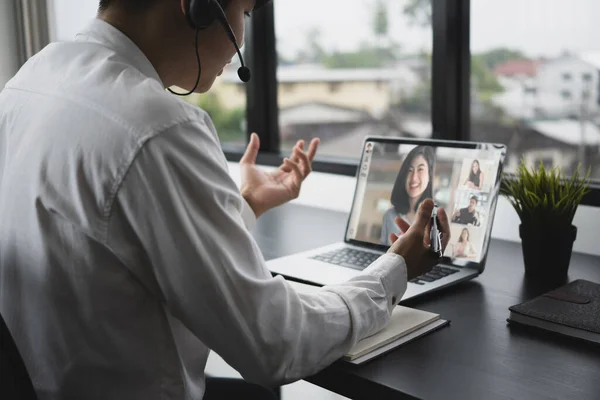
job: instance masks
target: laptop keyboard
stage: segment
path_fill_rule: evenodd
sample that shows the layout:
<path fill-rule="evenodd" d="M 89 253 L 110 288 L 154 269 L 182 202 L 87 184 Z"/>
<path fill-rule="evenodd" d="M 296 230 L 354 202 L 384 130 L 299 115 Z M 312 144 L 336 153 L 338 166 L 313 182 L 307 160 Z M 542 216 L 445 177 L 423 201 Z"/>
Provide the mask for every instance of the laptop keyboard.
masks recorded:
<path fill-rule="evenodd" d="M 311 257 L 313 259 L 333 264 L 355 269 L 362 270 L 368 266 L 378 258 L 379 258 L 380 254 L 363 251 L 345 247 L 340 249 L 327 252 Z"/>
<path fill-rule="evenodd" d="M 355 269 L 362 270 L 368 266 L 378 258 L 380 254 L 345 247 L 340 249 L 334 250 L 316 255 L 309 258 L 332 264 Z M 423 275 L 413 279 L 410 282 L 421 285 L 434 281 L 458 272 L 458 269 L 451 268 L 443 266 L 435 266 L 431 271 Z"/>
<path fill-rule="evenodd" d="M 433 282 L 444 277 L 451 275 L 459 271 L 457 269 L 441 266 L 434 266 L 431 271 L 409 281 L 416 284 L 423 285 L 429 282 Z"/>

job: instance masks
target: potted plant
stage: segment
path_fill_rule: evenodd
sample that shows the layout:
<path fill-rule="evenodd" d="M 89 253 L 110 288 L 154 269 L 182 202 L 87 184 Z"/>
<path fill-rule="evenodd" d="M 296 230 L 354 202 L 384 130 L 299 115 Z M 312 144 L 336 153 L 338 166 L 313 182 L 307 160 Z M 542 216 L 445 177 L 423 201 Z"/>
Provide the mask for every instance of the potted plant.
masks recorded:
<path fill-rule="evenodd" d="M 579 165 L 570 178 L 566 178 L 558 167 L 547 169 L 541 160 L 538 167 L 528 168 L 523 159 L 515 175 L 505 177 L 500 193 L 510 201 L 520 218 L 519 234 L 522 241 L 522 247 L 526 276 L 541 281 L 561 282 L 566 280 L 573 246 L 577 233 L 577 227 L 573 225 L 573 218 L 582 198 L 589 190 L 589 169 L 586 176 L 582 178 Z"/>

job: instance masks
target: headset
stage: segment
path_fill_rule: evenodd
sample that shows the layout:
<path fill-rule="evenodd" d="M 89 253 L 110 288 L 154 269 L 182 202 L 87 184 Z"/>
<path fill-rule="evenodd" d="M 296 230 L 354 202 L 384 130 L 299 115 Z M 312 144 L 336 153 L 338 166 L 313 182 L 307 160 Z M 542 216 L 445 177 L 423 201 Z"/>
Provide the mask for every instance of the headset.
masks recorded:
<path fill-rule="evenodd" d="M 187 93 L 181 94 L 168 89 L 172 93 L 179 96 L 186 96 L 193 93 L 198 86 L 201 74 L 201 65 L 198 50 L 198 43 L 199 31 L 207 28 L 217 20 L 221 23 L 230 40 L 233 44 L 240 60 L 241 66 L 238 70 L 238 75 L 241 81 L 248 82 L 251 77 L 251 71 L 245 64 L 235 35 L 228 21 L 224 10 L 227 6 L 230 0 L 186 0 L 185 7 L 185 13 L 189 26 L 196 30 L 196 40 L 195 45 L 198 64 L 198 76 L 194 88 Z M 263 0 L 257 0 L 257 8 L 267 2 Z"/>

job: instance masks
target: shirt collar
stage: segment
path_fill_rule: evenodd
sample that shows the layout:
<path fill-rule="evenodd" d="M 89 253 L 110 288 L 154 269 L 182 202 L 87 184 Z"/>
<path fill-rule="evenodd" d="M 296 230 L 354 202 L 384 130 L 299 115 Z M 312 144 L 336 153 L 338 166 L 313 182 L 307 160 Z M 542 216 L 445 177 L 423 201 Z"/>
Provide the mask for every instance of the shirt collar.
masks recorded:
<path fill-rule="evenodd" d="M 75 41 L 98 43 L 113 50 L 121 56 L 128 60 L 131 65 L 148 77 L 156 80 L 162 84 L 162 82 L 156 70 L 148 59 L 135 43 L 122 32 L 115 27 L 103 20 L 96 18 L 90 22 L 86 28 L 76 35 Z"/>

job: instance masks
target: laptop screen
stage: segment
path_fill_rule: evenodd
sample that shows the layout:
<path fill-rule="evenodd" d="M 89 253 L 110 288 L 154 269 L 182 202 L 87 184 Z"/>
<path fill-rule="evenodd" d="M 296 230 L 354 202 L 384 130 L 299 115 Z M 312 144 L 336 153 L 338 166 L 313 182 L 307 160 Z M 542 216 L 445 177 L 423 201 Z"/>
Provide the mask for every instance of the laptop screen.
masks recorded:
<path fill-rule="evenodd" d="M 465 265 L 481 262 L 487 252 L 492 221 L 499 189 L 500 175 L 506 149 L 502 145 L 382 138 L 368 138 L 364 145 L 353 204 L 346 233 L 346 241 L 385 246 L 390 246 L 390 233 L 401 233 L 394 221 L 396 216 L 401 216 L 411 224 L 414 220 L 416 211 L 420 203 L 427 198 L 432 198 L 438 206 L 445 209 L 450 220 L 451 238 L 444 255 L 451 258 L 454 264 Z"/>

